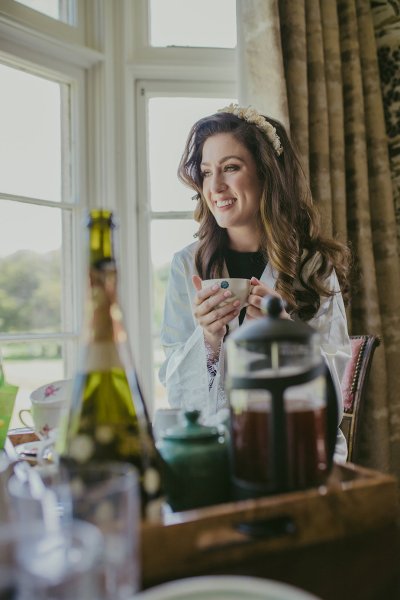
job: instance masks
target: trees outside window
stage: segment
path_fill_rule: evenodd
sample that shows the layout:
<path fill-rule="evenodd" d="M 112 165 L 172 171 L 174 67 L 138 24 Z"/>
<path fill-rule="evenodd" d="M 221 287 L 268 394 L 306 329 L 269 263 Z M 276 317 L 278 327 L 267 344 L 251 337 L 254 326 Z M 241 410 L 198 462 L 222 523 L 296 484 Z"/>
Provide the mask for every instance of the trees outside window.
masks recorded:
<path fill-rule="evenodd" d="M 157 373 L 162 357 L 159 335 L 169 264 L 174 252 L 192 240 L 197 227 L 192 218 L 191 192 L 177 182 L 176 171 L 186 135 L 193 121 L 229 102 L 236 97 L 235 44 L 235 0 L 213 3 L 214 20 L 220 10 L 229 31 L 226 39 L 212 42 L 206 37 L 185 41 L 175 27 L 179 20 L 172 5 L 167 19 L 161 15 L 165 2 L 130 0 L 119 2 L 82 0 L 36 1 L 3 0 L 0 9 L 0 164 L 0 342 L 7 380 L 19 386 L 18 409 L 29 404 L 29 392 L 47 382 L 74 376 L 82 316 L 85 263 L 84 248 L 84 218 L 88 207 L 105 207 L 115 211 L 119 227 L 117 239 L 120 268 L 120 294 L 138 372 L 150 410 L 166 404 L 165 393 L 158 383 Z M 157 28 L 161 18 L 167 40 L 157 40 Z M 193 3 L 194 9 L 204 11 L 204 4 Z M 208 36 L 207 28 L 197 28 L 197 32 Z M 192 10 L 192 25 L 197 22 Z"/>

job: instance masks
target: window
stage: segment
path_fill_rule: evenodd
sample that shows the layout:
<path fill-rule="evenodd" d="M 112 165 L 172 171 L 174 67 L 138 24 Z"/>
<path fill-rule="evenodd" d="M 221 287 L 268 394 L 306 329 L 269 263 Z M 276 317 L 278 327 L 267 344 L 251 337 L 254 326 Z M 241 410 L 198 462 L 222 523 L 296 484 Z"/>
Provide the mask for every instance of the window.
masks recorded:
<path fill-rule="evenodd" d="M 177 46 L 188 47 L 232 48 L 236 47 L 236 0 L 218 0 L 218 4 L 213 0 L 162 0 L 150 0 L 150 42 L 152 46 L 159 47 Z"/>
<path fill-rule="evenodd" d="M 177 169 L 189 130 L 196 120 L 232 102 L 236 98 L 234 50 L 230 49 L 236 45 L 236 25 L 235 2 L 230 1 L 196 3 L 192 2 L 149 0 L 147 13 L 143 4 L 137 14 L 137 23 L 141 22 L 142 27 L 136 39 L 141 40 L 134 50 L 133 71 L 146 76 L 134 78 L 136 113 L 136 133 L 138 230 L 140 297 L 142 324 L 139 373 L 147 380 L 146 394 L 152 412 L 168 405 L 166 391 L 159 382 L 158 372 L 165 355 L 159 341 L 166 287 L 173 254 L 195 240 L 198 225 L 193 218 L 193 192 L 181 184 L 177 177 Z M 225 28 L 218 27 L 223 20 Z M 150 31 L 149 40 L 144 34 Z M 145 301 L 150 296 L 151 303 Z"/>
<path fill-rule="evenodd" d="M 0 143 L 0 159 L 2 166 L 0 177 L 1 192 L 21 196 L 28 196 L 44 200 L 60 202 L 63 188 L 62 181 L 62 166 L 61 148 L 62 127 L 69 126 L 61 122 L 63 110 L 62 104 L 69 105 L 69 86 L 29 72 L 2 64 L 0 68 L 1 87 L 2 91 L 0 98 L 0 113 L 2 137 Z M 70 154 L 68 147 L 66 153 Z"/>
<path fill-rule="evenodd" d="M 16 0 L 21 4 L 50 17 L 72 25 L 76 24 L 75 23 L 76 0 Z"/>
<path fill-rule="evenodd" d="M 165 403 L 165 391 L 159 388 L 157 373 L 162 358 L 159 336 L 166 282 L 173 253 L 193 240 L 197 227 L 192 218 L 192 193 L 177 182 L 176 170 L 189 128 L 196 119 L 224 105 L 236 96 L 236 74 L 233 0 L 221 0 L 212 7 L 213 23 L 224 22 L 230 31 L 224 41 L 197 38 L 183 39 L 171 30 L 177 14 L 164 23 L 168 39 L 157 40 L 157 12 L 168 1 L 132 0 L 113 2 L 106 0 L 2 0 L 0 8 L 0 131 L 0 234 L 0 345 L 5 361 L 5 373 L 10 382 L 20 386 L 18 408 L 27 403 L 30 391 L 44 383 L 73 375 L 76 365 L 84 280 L 82 271 L 83 215 L 85 208 L 93 206 L 114 209 L 119 224 L 120 294 L 138 373 L 150 411 Z"/>
<path fill-rule="evenodd" d="M 81 169 L 84 156 L 84 130 L 80 125 L 84 120 L 84 69 L 54 59 L 51 53 L 47 57 L 23 46 L 3 40 L 0 44 L 0 131 L 0 240 L 0 348 L 3 358 L 5 375 L 8 382 L 17 385 L 19 389 L 11 427 L 21 426 L 18 415 L 20 408 L 30 405 L 29 396 L 33 390 L 43 384 L 72 376 L 76 363 L 76 352 L 79 335 L 82 272 L 81 267 L 82 248 L 79 232 L 84 191 L 84 180 Z"/>
<path fill-rule="evenodd" d="M 177 169 L 189 130 L 195 121 L 207 114 L 211 114 L 223 106 L 232 102 L 232 98 L 215 97 L 218 87 L 214 85 L 189 86 L 151 85 L 145 82 L 139 82 L 140 97 L 144 106 L 138 108 L 147 114 L 146 134 L 143 140 L 137 139 L 142 150 L 147 146 L 146 152 L 142 151 L 140 157 L 142 161 L 148 156 L 147 162 L 138 172 L 148 172 L 148 190 L 142 197 L 148 200 L 142 204 L 142 232 L 150 227 L 149 235 L 150 253 L 152 269 L 152 344 L 154 367 L 154 409 L 168 406 L 166 391 L 158 381 L 158 371 L 164 359 L 164 353 L 160 343 L 160 335 L 165 297 L 170 265 L 173 254 L 185 246 L 195 241 L 194 235 L 199 227 L 193 218 L 193 192 L 180 183 L 177 177 Z M 206 97 L 207 86 L 213 97 Z M 186 94 L 177 96 L 178 92 L 185 89 Z M 221 93 L 229 86 L 222 86 Z M 192 95 L 188 95 L 191 86 Z M 197 95 L 193 95 L 197 86 Z"/>
<path fill-rule="evenodd" d="M 46 58 L 57 55 L 61 50 L 62 60 L 69 61 L 76 61 L 77 57 L 75 53 L 78 48 L 62 48 L 62 43 L 85 45 L 92 36 L 92 32 L 94 19 L 85 19 L 86 14 L 91 18 L 95 10 L 101 11 L 102 0 L 96 1 L 97 6 L 90 10 L 89 0 L 0 0 L 0 24 L 3 44 L 8 39 L 12 44 L 19 43 L 28 47 L 32 51 L 44 51 Z M 49 50 L 50 39 L 54 46 Z"/>

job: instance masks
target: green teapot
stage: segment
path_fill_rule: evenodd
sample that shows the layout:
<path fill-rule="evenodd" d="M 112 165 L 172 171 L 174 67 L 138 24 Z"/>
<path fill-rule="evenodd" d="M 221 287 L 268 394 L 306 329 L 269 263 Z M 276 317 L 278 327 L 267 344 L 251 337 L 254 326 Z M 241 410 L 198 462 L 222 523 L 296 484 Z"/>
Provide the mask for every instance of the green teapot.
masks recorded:
<path fill-rule="evenodd" d="M 192 509 L 229 501 L 230 497 L 230 471 L 227 435 L 220 428 L 201 425 L 198 421 L 201 413 L 197 410 L 184 412 L 184 424 L 167 429 L 157 446 L 164 463 L 164 484 L 168 503 L 173 511 L 180 511 Z"/>

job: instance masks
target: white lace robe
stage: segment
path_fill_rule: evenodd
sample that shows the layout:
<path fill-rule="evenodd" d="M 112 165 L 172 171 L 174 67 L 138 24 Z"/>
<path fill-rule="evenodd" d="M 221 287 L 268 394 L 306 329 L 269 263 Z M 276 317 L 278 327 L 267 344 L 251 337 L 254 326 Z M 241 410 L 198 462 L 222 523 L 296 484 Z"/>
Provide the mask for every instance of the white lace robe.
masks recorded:
<path fill-rule="evenodd" d="M 174 255 L 167 289 L 161 340 L 165 353 L 166 359 L 159 372 L 160 381 L 167 389 L 168 400 L 171 407 L 187 410 L 195 408 L 201 410 L 204 422 L 210 421 L 216 413 L 227 407 L 227 399 L 223 388 L 224 370 L 224 348 L 222 349 L 214 380 L 209 390 L 209 376 L 202 328 L 197 323 L 193 314 L 193 304 L 196 291 L 192 282 L 192 275 L 196 273 L 194 257 L 198 242 L 194 242 Z M 340 384 L 346 364 L 351 355 L 351 350 L 344 304 L 335 272 L 329 277 L 329 288 L 338 292 L 333 296 L 321 298 L 321 304 L 317 314 L 307 323 L 319 331 L 321 338 L 321 350 L 330 368 L 334 382 L 341 398 Z M 347 454 L 346 440 L 339 428 L 334 460 L 340 462 L 346 460 Z M 275 287 L 276 275 L 268 263 L 260 280 L 271 288 Z M 238 316 L 229 323 L 230 332 L 239 326 Z M 308 265 L 309 271 L 316 267 L 317 258 Z M 339 423 L 343 413 L 343 401 L 339 407 Z"/>

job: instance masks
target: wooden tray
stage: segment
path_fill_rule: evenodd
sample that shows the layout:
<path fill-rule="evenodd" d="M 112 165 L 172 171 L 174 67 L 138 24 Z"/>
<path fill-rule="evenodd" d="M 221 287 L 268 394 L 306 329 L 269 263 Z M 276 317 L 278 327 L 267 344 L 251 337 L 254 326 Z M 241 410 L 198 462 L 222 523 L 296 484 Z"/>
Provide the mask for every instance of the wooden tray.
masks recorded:
<path fill-rule="evenodd" d="M 398 600 L 400 596 L 400 530 L 398 522 L 398 483 L 395 477 L 347 463 L 341 466 L 335 465 L 326 487 L 209 507 L 197 510 L 168 514 L 160 523 L 141 523 L 141 557 L 142 587 L 147 588 L 169 580 L 199 575 L 222 574 L 235 574 L 250 575 L 280 580 L 310 591 L 324 600 L 353 600 L 358 597 L 367 600 Z M 13 446 L 37 439 L 32 430 L 18 430 L 9 431 L 6 451 L 12 460 L 18 458 Z"/>
<path fill-rule="evenodd" d="M 143 523 L 141 544 L 143 588 L 168 580 L 191 576 L 221 572 L 243 572 L 243 565 L 258 562 L 263 555 L 267 561 L 269 553 L 299 548 L 345 538 L 373 530 L 378 530 L 396 522 L 398 515 L 398 491 L 396 478 L 348 463 L 342 466 L 335 465 L 326 487 L 225 504 L 197 510 L 171 514 L 164 518 L 164 522 L 159 524 Z"/>

